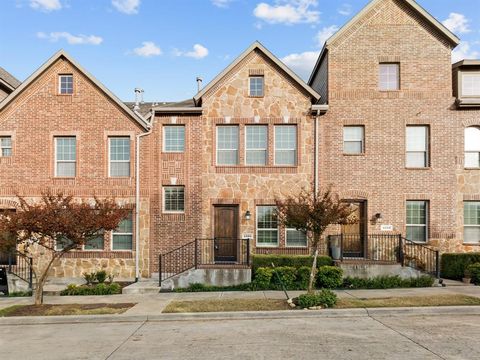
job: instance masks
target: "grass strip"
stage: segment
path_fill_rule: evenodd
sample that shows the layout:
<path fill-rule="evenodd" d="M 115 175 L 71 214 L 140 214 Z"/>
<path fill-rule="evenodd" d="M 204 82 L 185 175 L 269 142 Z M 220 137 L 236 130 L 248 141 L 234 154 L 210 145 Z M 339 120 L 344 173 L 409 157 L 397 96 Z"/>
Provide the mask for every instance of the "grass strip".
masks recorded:
<path fill-rule="evenodd" d="M 135 305 L 134 303 L 124 303 L 110 304 L 101 303 L 97 304 L 58 304 L 28 305 L 14 305 L 0 310 L 0 317 L 31 316 L 43 316 L 66 315 L 96 315 L 119 314 L 123 313 Z"/>

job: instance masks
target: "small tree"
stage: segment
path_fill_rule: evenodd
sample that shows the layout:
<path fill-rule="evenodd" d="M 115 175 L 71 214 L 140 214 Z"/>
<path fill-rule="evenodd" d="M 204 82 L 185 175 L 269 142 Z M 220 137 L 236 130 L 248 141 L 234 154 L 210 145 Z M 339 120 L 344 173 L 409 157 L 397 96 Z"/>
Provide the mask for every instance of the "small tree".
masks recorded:
<path fill-rule="evenodd" d="M 317 266 L 318 248 L 321 238 L 328 226 L 332 224 L 348 224 L 355 223 L 357 220 L 351 216 L 353 211 L 348 203 L 342 202 L 337 195 L 332 194 L 331 185 L 325 191 L 317 195 L 313 192 L 304 189 L 296 196 L 290 196 L 283 200 L 277 199 L 276 201 L 278 220 L 284 226 L 290 228 L 294 228 L 304 233 L 309 237 L 313 258 L 308 287 L 308 292 L 311 293 L 314 289 L 314 282 L 317 270 Z"/>
<path fill-rule="evenodd" d="M 83 245 L 96 238 L 104 231 L 111 231 L 118 227 L 119 223 L 128 216 L 129 210 L 119 205 L 112 199 L 100 200 L 95 198 L 93 202 L 77 201 L 71 196 L 43 194 L 40 203 L 29 204 L 24 198 L 19 196 L 20 207 L 16 212 L 12 212 L 0 217 L 0 248 L 18 248 L 23 255 L 34 254 L 33 246 L 37 248 L 45 249 L 50 255 L 45 266 L 38 266 L 35 275 L 37 281 L 35 295 L 35 305 L 43 304 L 43 289 L 49 275 L 49 271 L 55 261 L 63 257 L 66 253 Z M 60 248 L 56 244 L 62 244 Z"/>

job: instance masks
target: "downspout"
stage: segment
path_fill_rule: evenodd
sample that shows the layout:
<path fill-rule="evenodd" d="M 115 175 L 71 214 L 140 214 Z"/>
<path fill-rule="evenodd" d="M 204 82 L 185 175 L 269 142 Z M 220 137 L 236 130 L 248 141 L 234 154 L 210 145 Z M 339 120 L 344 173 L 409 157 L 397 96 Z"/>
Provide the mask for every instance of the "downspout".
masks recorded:
<path fill-rule="evenodd" d="M 148 123 L 148 131 L 144 133 L 139 134 L 136 136 L 135 173 L 136 188 L 135 191 L 135 282 L 138 282 L 140 277 L 139 268 L 139 256 L 140 228 L 139 224 L 140 222 L 140 139 L 151 134 L 153 130 L 153 126 L 154 112 L 151 112 L 150 123 L 144 118 L 138 112 L 134 110 L 137 115 Z"/>
<path fill-rule="evenodd" d="M 317 111 L 314 118 L 314 133 L 315 135 L 314 142 L 314 193 L 315 200 L 318 194 L 319 188 L 319 176 L 318 172 L 319 168 L 319 138 L 318 140 L 319 135 L 318 118 L 319 118 L 318 111 Z"/>

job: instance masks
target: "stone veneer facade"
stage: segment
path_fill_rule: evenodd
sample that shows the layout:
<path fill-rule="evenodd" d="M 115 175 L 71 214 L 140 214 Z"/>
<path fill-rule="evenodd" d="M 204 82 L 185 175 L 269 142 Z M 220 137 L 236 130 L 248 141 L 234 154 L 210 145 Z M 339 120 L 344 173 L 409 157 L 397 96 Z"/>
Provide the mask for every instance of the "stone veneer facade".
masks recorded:
<path fill-rule="evenodd" d="M 326 48 L 326 52 L 311 80 L 311 85 L 322 97 L 319 102 L 330 106 L 325 116 L 312 116 L 312 104 L 316 103 L 311 94 L 259 48 L 253 49 L 201 97 L 202 110 L 196 113 L 181 110 L 157 111 L 152 121 L 152 133 L 143 138 L 141 145 L 140 267 L 142 276 L 147 277 L 158 271 L 158 256 L 198 238 L 211 238 L 214 234 L 214 206 L 224 204 L 239 205 L 239 235 L 256 233 L 256 205 L 273 205 L 275 198 L 297 193 L 314 182 L 315 120 L 319 123 L 319 157 L 318 178 L 322 187 L 332 184 L 343 199 L 368 201 L 368 220 L 378 213 L 382 214 L 383 224 L 392 224 L 394 233 L 405 234 L 405 200 L 426 200 L 430 202 L 429 245 L 445 252 L 478 251 L 478 245 L 463 245 L 463 200 L 480 200 L 480 171 L 463 169 L 463 131 L 466 126 L 480 126 L 480 110 L 457 110 L 452 92 L 451 42 L 400 0 L 382 0 Z M 107 135 L 129 135 L 131 139 L 133 176 L 136 135 L 146 132 L 70 62 L 61 58 L 0 112 L 0 135 L 12 135 L 14 156 L 0 159 L 0 208 L 16 207 L 14 194 L 19 193 L 34 201 L 47 189 L 71 194 L 87 200 L 93 196 L 111 196 L 134 205 L 135 178 L 113 179 L 107 176 L 106 141 Z M 73 251 L 55 265 L 51 273 L 58 277 L 79 277 L 83 272 L 103 268 L 121 278 L 134 278 L 134 251 L 108 251 L 109 241 L 107 237 L 104 251 Z M 423 169 L 405 168 L 405 125 L 428 125 L 430 129 L 430 167 Z M 76 135 L 78 142 L 77 176 L 74 180 L 53 178 L 53 139 L 54 135 Z M 245 166 L 245 125 L 268 125 L 268 162 L 266 166 Z M 220 166 L 216 164 L 216 126 L 239 125 L 239 166 Z M 274 126 L 297 125 L 297 164 L 293 166 L 274 166 Z M 365 153 L 359 156 L 343 155 L 342 127 L 346 125 L 361 125 L 365 127 Z M 401 73 L 400 91 L 378 92 L 378 65 L 381 61 L 400 63 Z M 185 152 L 163 153 L 163 127 L 170 124 L 185 125 Z M 163 212 L 163 186 L 185 185 L 185 212 L 173 214 Z M 57 78 L 60 73 L 74 73 L 74 96 L 57 96 Z M 279 248 L 252 247 L 255 252 L 307 254 L 308 248 L 286 248 L 284 231 L 279 231 Z M 249 97 L 248 92 L 249 75 L 263 75 L 265 82 L 264 97 Z M 380 223 L 371 221 L 368 225 L 368 233 L 380 233 Z M 252 213 L 249 221 L 244 216 L 247 210 Z"/>

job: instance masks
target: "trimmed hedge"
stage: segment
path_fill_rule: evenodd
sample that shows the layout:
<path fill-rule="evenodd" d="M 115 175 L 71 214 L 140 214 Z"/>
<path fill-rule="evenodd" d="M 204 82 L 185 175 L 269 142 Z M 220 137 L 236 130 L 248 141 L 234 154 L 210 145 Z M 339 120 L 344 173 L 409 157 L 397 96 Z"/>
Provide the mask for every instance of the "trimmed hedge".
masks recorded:
<path fill-rule="evenodd" d="M 60 296 L 74 296 L 97 295 L 107 295 L 120 294 L 122 289 L 118 283 L 105 284 L 107 283 L 100 283 L 95 285 L 80 285 L 80 286 L 73 284 L 68 285 L 67 289 L 61 291 Z"/>
<path fill-rule="evenodd" d="M 480 253 L 466 253 L 458 254 L 446 253 L 441 256 L 441 277 L 449 279 L 457 280 L 461 280 L 464 276 L 465 271 L 469 265 L 480 262 Z"/>
<path fill-rule="evenodd" d="M 343 271 L 340 267 L 330 266 L 323 266 L 318 269 L 317 278 L 317 287 L 322 288 L 333 289 L 341 287 L 343 282 Z"/>
<path fill-rule="evenodd" d="M 325 308 L 330 308 L 334 306 L 337 302 L 337 295 L 329 289 L 324 289 L 316 293 L 308 294 L 303 294 L 298 297 L 298 305 L 303 308 L 308 308 L 312 307 L 321 306 Z"/>
<path fill-rule="evenodd" d="M 414 278 L 403 279 L 398 276 L 381 276 L 369 279 L 357 278 L 348 277 L 344 279 L 342 287 L 348 289 L 380 289 L 403 288 L 411 288 L 428 287 L 432 287 L 434 282 L 434 278 L 428 275 L 424 275 L 417 278 L 413 277 Z"/>
<path fill-rule="evenodd" d="M 471 282 L 475 284 L 476 285 L 480 285 L 480 263 L 474 263 L 476 264 L 469 265 L 467 268 L 468 271 L 471 277 Z"/>
<path fill-rule="evenodd" d="M 304 266 L 310 267 L 312 266 L 313 258 L 312 256 L 304 255 L 252 255 L 252 270 L 255 275 L 257 269 L 263 267 L 271 268 L 272 261 L 276 267 L 293 267 L 297 269 Z M 327 256 L 318 256 L 317 261 L 317 267 L 326 266 L 330 266 L 334 264 L 331 258 Z"/>

